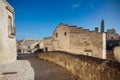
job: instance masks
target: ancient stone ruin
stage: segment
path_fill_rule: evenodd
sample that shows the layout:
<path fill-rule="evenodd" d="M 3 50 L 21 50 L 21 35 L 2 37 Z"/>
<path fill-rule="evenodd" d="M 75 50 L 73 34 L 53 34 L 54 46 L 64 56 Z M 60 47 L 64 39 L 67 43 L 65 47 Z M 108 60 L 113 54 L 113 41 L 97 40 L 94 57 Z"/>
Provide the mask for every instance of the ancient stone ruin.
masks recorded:
<path fill-rule="evenodd" d="M 14 61 L 15 59 L 16 61 L 16 55 L 17 57 L 16 52 L 16 39 L 15 32 L 14 17 L 14 11 L 13 7 L 9 5 L 10 4 L 5 1 L 7 0 L 0 0 L 0 19 L 1 17 L 0 22 L 0 64 L 2 64 Z"/>
<path fill-rule="evenodd" d="M 45 47 L 44 45 L 45 49 L 45 50 L 58 51 L 63 51 L 70 52 L 76 54 L 83 54 L 85 55 L 97 57 L 105 59 L 106 57 L 106 34 L 102 32 L 98 32 L 98 28 L 95 28 L 95 31 L 91 31 L 88 29 L 84 29 L 81 27 L 73 26 L 61 23 L 62 24 L 59 24 L 53 33 L 53 36 L 51 40 L 51 37 L 43 40 Z M 49 42 L 48 40 L 49 38 Z"/>
<path fill-rule="evenodd" d="M 5 0 L 0 0 L 0 80 L 34 80 L 34 71 L 29 62 L 24 60 L 16 60 L 17 56 L 16 45 L 15 27 L 14 22 L 14 10 L 12 6 L 10 6 L 10 4 Z"/>

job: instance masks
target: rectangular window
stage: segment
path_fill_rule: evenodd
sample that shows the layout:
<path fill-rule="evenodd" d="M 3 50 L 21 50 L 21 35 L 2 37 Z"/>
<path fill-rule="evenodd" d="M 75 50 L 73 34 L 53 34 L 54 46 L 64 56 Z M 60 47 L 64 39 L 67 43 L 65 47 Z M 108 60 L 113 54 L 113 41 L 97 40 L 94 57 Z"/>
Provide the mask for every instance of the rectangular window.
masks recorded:
<path fill-rule="evenodd" d="M 9 37 L 14 37 L 15 35 L 15 29 L 13 25 L 13 21 L 11 16 L 8 16 L 8 33 Z"/>
<path fill-rule="evenodd" d="M 66 36 L 67 34 L 65 31 L 64 35 Z"/>
<path fill-rule="evenodd" d="M 58 37 L 58 33 L 56 33 L 56 37 Z"/>

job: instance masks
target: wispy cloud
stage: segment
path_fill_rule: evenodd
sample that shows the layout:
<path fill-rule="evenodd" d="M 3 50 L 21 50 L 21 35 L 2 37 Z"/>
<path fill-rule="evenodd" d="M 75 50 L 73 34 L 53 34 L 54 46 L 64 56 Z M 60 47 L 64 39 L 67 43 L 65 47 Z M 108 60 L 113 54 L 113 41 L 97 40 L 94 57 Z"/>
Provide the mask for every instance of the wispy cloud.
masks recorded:
<path fill-rule="evenodd" d="M 80 4 L 74 4 L 73 3 L 72 8 L 79 8 L 80 6 Z"/>
<path fill-rule="evenodd" d="M 30 39 L 37 39 L 41 38 L 41 35 L 37 34 L 27 33 L 18 33 L 16 34 L 17 36 L 17 40 Z"/>
<path fill-rule="evenodd" d="M 30 37 L 39 36 L 38 34 L 34 34 L 28 33 L 17 33 L 18 36 L 26 36 Z"/>

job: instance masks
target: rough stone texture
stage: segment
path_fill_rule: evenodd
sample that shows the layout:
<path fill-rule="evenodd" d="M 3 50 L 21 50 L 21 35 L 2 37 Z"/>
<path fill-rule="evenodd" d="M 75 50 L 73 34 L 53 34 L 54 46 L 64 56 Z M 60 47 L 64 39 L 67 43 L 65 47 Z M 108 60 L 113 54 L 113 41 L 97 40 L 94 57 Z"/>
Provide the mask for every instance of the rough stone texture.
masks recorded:
<path fill-rule="evenodd" d="M 17 56 L 16 49 L 16 41 L 15 38 L 16 40 L 15 33 L 14 28 L 15 30 L 14 25 L 14 9 L 5 1 L 7 0 L 0 0 L 0 64 L 3 64 L 14 61 L 15 59 L 16 61 L 16 54 Z M 9 26 L 8 20 L 8 16 L 12 17 L 11 18 L 11 26 Z"/>
<path fill-rule="evenodd" d="M 80 79 L 83 80 L 120 80 L 120 63 L 114 61 L 106 60 L 98 58 L 90 57 L 91 56 L 80 55 L 76 55 L 65 52 L 45 52 L 47 53 L 42 53 L 38 55 L 38 58 L 45 60 L 47 60 L 54 63 L 59 65 L 65 68 L 70 71 L 77 77 L 78 77 L 78 80 Z"/>
<path fill-rule="evenodd" d="M 55 30 L 53 34 L 53 40 L 51 42 L 53 43 L 53 47 L 54 49 L 52 50 L 59 51 L 57 50 L 61 51 L 65 51 L 77 54 L 82 54 L 96 57 L 103 58 L 105 59 L 106 57 L 106 37 L 105 33 L 100 33 L 96 31 L 90 31 L 87 29 L 82 29 L 82 26 L 81 28 L 79 27 L 66 25 L 64 24 L 60 24 Z"/>
<path fill-rule="evenodd" d="M 28 60 L 33 68 L 35 73 L 35 80 L 75 80 L 73 74 L 72 76 L 71 72 L 67 71 L 66 69 L 62 68 L 61 67 L 50 62 L 46 62 L 48 61 L 38 59 L 35 54 L 19 54 L 18 56 L 19 60 Z"/>
<path fill-rule="evenodd" d="M 115 60 L 119 61 L 120 63 L 120 46 L 116 46 L 114 49 L 114 54 Z"/>
<path fill-rule="evenodd" d="M 26 39 L 22 41 L 18 41 L 17 44 L 17 50 L 20 50 L 22 54 L 23 53 L 34 53 L 34 52 L 37 48 L 34 47 L 39 44 L 39 48 L 42 49 L 43 49 L 43 44 L 42 40 L 30 39 Z"/>
<path fill-rule="evenodd" d="M 30 64 L 27 60 L 19 60 L 15 61 L 9 64 L 1 65 L 0 66 L 0 80 L 34 80 L 34 71 Z M 14 74 L 5 74 L 3 73 L 8 73 L 9 72 L 18 72 Z"/>
<path fill-rule="evenodd" d="M 106 36 L 107 40 L 120 40 L 120 35 L 118 33 L 117 34 L 115 29 L 108 29 L 106 33 Z"/>
<path fill-rule="evenodd" d="M 44 51 L 53 51 L 52 39 L 54 38 L 51 37 L 47 37 L 43 39 L 44 47 Z"/>

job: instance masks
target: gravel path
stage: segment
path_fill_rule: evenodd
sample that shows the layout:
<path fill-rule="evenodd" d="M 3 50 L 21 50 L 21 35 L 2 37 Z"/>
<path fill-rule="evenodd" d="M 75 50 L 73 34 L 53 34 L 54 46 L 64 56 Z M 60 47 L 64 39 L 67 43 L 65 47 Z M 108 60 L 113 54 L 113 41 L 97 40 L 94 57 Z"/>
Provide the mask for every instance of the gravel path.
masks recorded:
<path fill-rule="evenodd" d="M 75 80 L 71 74 L 66 70 L 60 67 L 59 66 L 46 61 L 37 59 L 35 56 L 36 55 L 30 54 L 22 54 L 24 55 L 19 55 L 18 58 L 20 60 L 28 60 L 31 64 L 31 65 L 33 68 L 35 72 L 35 80 Z"/>

